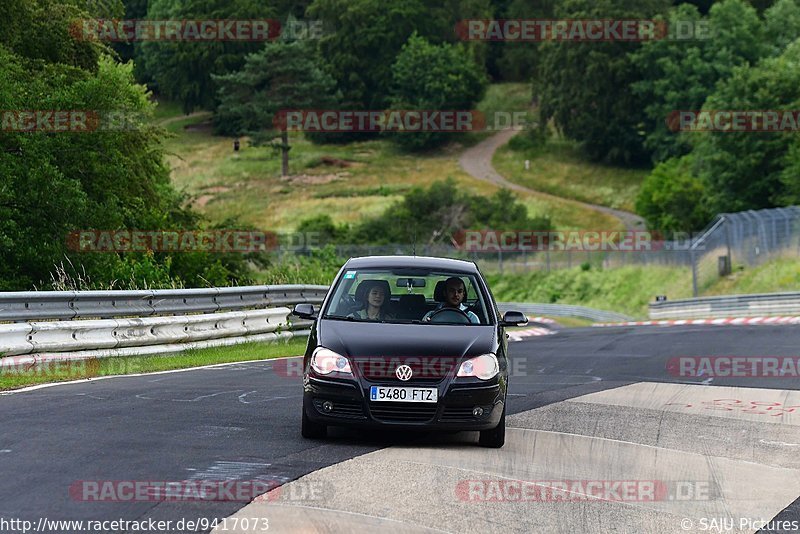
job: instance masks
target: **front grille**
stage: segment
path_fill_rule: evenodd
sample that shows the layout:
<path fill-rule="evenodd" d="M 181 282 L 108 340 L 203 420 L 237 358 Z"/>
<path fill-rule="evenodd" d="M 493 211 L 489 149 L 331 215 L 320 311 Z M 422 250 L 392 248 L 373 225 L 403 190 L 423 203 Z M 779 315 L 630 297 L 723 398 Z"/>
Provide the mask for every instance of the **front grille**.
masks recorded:
<path fill-rule="evenodd" d="M 473 406 L 446 407 L 439 421 L 446 422 L 477 422 L 489 416 L 492 406 L 488 405 L 489 406 L 481 406 L 484 411 L 483 415 L 480 417 L 476 417 L 472 415 Z"/>
<path fill-rule="evenodd" d="M 436 414 L 437 404 L 433 403 L 372 403 L 370 406 L 370 412 L 375 419 L 390 422 L 426 422 L 432 419 Z"/>
<path fill-rule="evenodd" d="M 457 362 L 455 358 L 433 357 L 429 358 L 415 357 L 363 357 L 354 359 L 357 372 L 369 382 L 382 383 L 389 383 L 393 385 L 403 385 L 436 384 L 452 373 Z M 412 378 L 407 381 L 400 381 L 395 374 L 397 367 L 404 364 L 409 365 L 412 370 Z"/>
<path fill-rule="evenodd" d="M 365 417 L 362 403 L 358 401 L 331 400 L 334 409 L 330 412 L 325 412 L 323 409 L 323 404 L 327 399 L 314 399 L 314 405 L 319 413 L 330 416 L 336 416 L 344 418 L 363 418 Z"/>

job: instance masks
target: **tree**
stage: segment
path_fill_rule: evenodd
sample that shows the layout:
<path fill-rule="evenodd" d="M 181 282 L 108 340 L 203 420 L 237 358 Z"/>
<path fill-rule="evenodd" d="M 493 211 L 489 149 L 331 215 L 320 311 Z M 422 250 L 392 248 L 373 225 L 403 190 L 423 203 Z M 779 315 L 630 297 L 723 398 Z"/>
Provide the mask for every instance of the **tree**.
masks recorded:
<path fill-rule="evenodd" d="M 141 75 L 153 79 L 159 93 L 169 99 L 182 103 L 184 112 L 188 113 L 197 108 L 214 109 L 217 90 L 213 76 L 226 74 L 237 70 L 243 65 L 245 56 L 258 50 L 264 43 L 243 41 L 204 41 L 195 42 L 183 41 L 147 41 L 139 43 L 136 55 L 141 64 L 142 71 Z M 148 8 L 147 18 L 155 20 L 167 20 L 272 19 L 276 16 L 273 8 L 258 0 L 152 0 Z"/>
<path fill-rule="evenodd" d="M 200 222 L 197 215 L 183 208 L 184 200 L 171 186 L 163 152 L 164 131 L 149 124 L 153 108 L 148 91 L 133 80 L 132 64 L 119 64 L 112 60 L 107 44 L 73 39 L 68 30 L 73 20 L 91 16 L 70 3 L 51 0 L 14 0 L 9 7 L 13 17 L 0 35 L 0 110 L 79 110 L 99 113 L 98 130 L 78 132 L 14 132 L 5 127 L 0 130 L 0 273 L 0 289 L 17 290 L 39 287 L 107 288 L 117 280 L 117 287 L 137 287 L 157 285 L 182 285 L 225 284 L 233 280 L 246 281 L 244 258 L 221 254 L 212 260 L 204 251 L 172 259 L 167 253 L 123 255 L 69 250 L 68 234 L 73 231 L 134 229 L 143 230 L 196 228 Z M 28 18 L 46 15 L 52 43 L 17 38 Z M 82 277 L 77 286 L 62 277 L 64 272 Z M 112 110 L 127 121 L 109 122 Z M 50 282 L 56 270 L 59 281 Z"/>
<path fill-rule="evenodd" d="M 701 229 L 710 219 L 712 214 L 707 210 L 704 204 L 706 193 L 704 182 L 693 173 L 694 163 L 690 155 L 679 158 L 672 158 L 657 165 L 644 181 L 636 201 L 636 211 L 647 220 L 649 228 L 665 232 L 689 232 Z"/>
<path fill-rule="evenodd" d="M 563 42 L 547 41 L 540 46 L 541 60 L 537 84 L 541 98 L 541 114 L 543 121 L 553 120 L 556 127 L 567 137 L 580 142 L 588 155 L 597 160 L 626 163 L 639 163 L 648 159 L 641 128 L 645 118 L 643 110 L 646 103 L 632 91 L 631 85 L 641 77 L 631 58 L 631 54 L 640 46 L 636 42 Z M 652 19 L 655 15 L 667 13 L 667 0 L 623 0 L 570 0 L 556 5 L 556 19 Z"/>
<path fill-rule="evenodd" d="M 258 53 L 248 55 L 242 70 L 226 75 L 213 77 L 219 85 L 219 106 L 214 120 L 218 132 L 230 135 L 251 135 L 255 144 L 271 141 L 280 136 L 281 142 L 276 146 L 282 152 L 282 175 L 288 175 L 289 152 L 288 133 L 286 127 L 276 130 L 273 125 L 280 122 L 279 112 L 286 110 L 303 110 L 329 108 L 337 103 L 334 79 L 319 68 L 312 43 L 308 41 L 281 41 L 265 45 Z"/>
<path fill-rule="evenodd" d="M 449 44 L 433 45 L 415 33 L 410 38 L 398 56 L 392 68 L 393 78 L 393 86 L 390 107 L 397 110 L 407 109 L 420 110 L 471 110 L 484 94 L 487 80 L 482 68 L 465 54 L 462 46 Z M 392 133 L 392 139 L 399 145 L 407 149 L 415 150 L 431 148 L 445 141 L 451 136 L 447 133 L 437 132 Z"/>
<path fill-rule="evenodd" d="M 773 55 L 780 54 L 792 42 L 800 36 L 800 5 L 797 0 L 777 0 L 774 4 L 764 12 L 765 32 L 766 38 L 771 42 Z"/>
<path fill-rule="evenodd" d="M 716 212 L 733 211 L 774 207 L 789 199 L 798 197 L 786 196 L 798 180 L 797 175 L 787 174 L 787 168 L 797 168 L 794 162 L 797 128 L 788 131 L 766 132 L 741 131 L 697 133 L 692 134 L 692 155 L 698 165 L 697 173 L 707 184 L 710 208 Z M 735 68 L 731 76 L 720 83 L 715 91 L 707 100 L 704 106 L 705 110 L 783 110 L 796 111 L 800 106 L 800 39 L 791 45 L 780 56 L 763 59 L 757 66 L 744 66 Z"/>

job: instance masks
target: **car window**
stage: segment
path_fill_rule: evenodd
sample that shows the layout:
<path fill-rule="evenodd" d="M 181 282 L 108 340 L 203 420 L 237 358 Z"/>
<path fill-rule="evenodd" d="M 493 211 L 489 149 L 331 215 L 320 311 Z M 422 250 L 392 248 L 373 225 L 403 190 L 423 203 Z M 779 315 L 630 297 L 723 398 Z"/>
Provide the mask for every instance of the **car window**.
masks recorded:
<path fill-rule="evenodd" d="M 483 325 L 491 324 L 487 314 L 486 297 L 475 275 L 442 271 L 414 272 L 413 277 L 401 271 L 373 269 L 360 270 L 353 269 L 344 271 L 333 288 L 331 298 L 323 314 L 323 318 L 344 319 L 358 321 L 377 321 L 396 323 L 421 323 L 434 325 L 445 324 Z M 458 297 L 446 298 L 448 279 L 453 286 L 458 286 L 455 278 L 462 280 L 466 293 L 455 291 Z M 378 285 L 387 297 L 383 300 L 369 302 L 369 290 Z M 413 283 L 409 284 L 409 278 L 414 279 Z"/>

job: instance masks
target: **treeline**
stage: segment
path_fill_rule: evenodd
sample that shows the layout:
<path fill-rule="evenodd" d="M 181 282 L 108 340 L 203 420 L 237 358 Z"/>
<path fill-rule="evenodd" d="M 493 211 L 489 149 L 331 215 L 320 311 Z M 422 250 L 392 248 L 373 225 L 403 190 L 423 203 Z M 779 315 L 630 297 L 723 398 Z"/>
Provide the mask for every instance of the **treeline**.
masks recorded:
<path fill-rule="evenodd" d="M 165 132 L 148 124 L 153 107 L 145 87 L 135 82 L 132 64 L 116 61 L 114 52 L 104 43 L 73 39 L 72 21 L 89 16 L 84 0 L 5 0 L 0 21 L 0 110 L 46 110 L 113 111 L 142 119 L 135 127 L 118 130 L 55 133 L 10 131 L 5 123 L 0 133 L 0 290 L 174 287 L 187 286 L 228 285 L 247 281 L 246 258 L 241 255 L 194 252 L 177 254 L 149 253 L 84 253 L 67 245 L 70 233 L 87 229 L 108 230 L 194 229 L 205 225 L 196 214 L 184 208 L 185 200 L 171 187 L 162 144 Z"/>
<path fill-rule="evenodd" d="M 800 102 L 800 5 L 797 0 L 690 2 L 672 4 L 664 0 L 569 0 L 558 2 L 541 2 L 537 18 L 576 19 L 660 19 L 669 29 L 690 28 L 688 37 L 650 40 L 642 42 L 547 42 L 530 46 L 513 45 L 518 63 L 532 73 L 533 89 L 540 103 L 541 129 L 532 133 L 526 144 L 540 148 L 550 128 L 581 144 L 588 156 L 600 162 L 655 168 L 645 181 L 635 207 L 653 229 L 687 231 L 702 229 L 716 213 L 783 206 L 800 203 L 800 139 L 797 128 L 781 132 L 730 131 L 726 132 L 681 131 L 677 111 L 736 111 L 797 110 Z M 531 9 L 527 1 L 512 1 L 507 11 L 509 18 L 524 17 Z"/>

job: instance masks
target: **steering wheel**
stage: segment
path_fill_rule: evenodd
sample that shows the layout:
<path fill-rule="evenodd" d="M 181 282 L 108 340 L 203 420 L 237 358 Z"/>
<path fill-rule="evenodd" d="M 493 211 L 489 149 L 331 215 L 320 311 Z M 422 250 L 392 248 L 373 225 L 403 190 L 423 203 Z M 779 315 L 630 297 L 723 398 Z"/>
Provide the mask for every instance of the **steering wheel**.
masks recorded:
<path fill-rule="evenodd" d="M 339 310 L 345 310 L 347 315 L 359 307 L 359 304 L 353 296 L 346 294 L 340 298 L 338 307 L 336 308 Z"/>
<path fill-rule="evenodd" d="M 472 322 L 467 313 L 458 308 L 443 307 L 437 310 L 433 311 L 429 317 L 430 322 L 442 322 L 468 324 Z M 435 320 L 438 316 L 440 320 Z M 450 313 L 450 317 L 446 316 Z"/>

